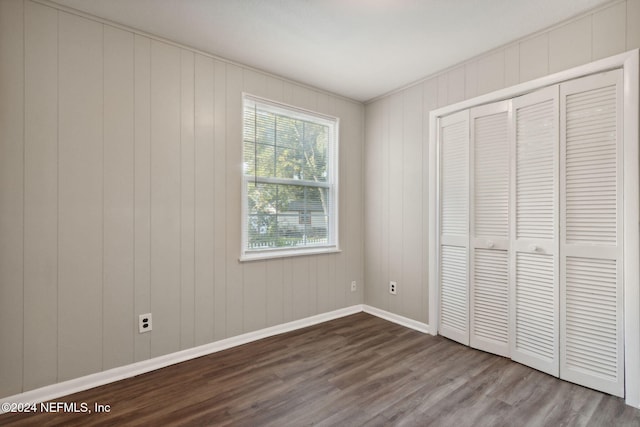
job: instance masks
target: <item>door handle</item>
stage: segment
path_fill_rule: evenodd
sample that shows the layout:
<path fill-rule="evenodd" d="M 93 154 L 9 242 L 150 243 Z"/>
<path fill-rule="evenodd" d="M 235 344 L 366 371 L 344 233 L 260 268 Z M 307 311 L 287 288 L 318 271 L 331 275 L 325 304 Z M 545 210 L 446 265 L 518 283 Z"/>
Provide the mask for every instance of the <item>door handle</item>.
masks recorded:
<path fill-rule="evenodd" d="M 494 242 L 492 240 L 488 240 L 486 243 L 487 248 L 491 249 L 492 248 L 495 246 Z"/>
<path fill-rule="evenodd" d="M 534 244 L 530 244 L 532 245 L 529 245 L 529 250 L 533 252 L 539 251 L 538 250 L 538 246 Z"/>

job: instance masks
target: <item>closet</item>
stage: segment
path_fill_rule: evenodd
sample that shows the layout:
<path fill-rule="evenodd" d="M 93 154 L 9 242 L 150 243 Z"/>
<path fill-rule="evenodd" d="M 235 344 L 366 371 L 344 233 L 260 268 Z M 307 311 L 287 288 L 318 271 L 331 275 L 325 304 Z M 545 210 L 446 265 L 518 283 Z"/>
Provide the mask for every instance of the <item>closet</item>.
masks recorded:
<path fill-rule="evenodd" d="M 624 206 L 623 69 L 614 69 L 538 88 L 508 99 L 470 107 L 437 118 L 437 229 L 438 333 L 466 345 L 506 357 L 554 376 L 618 396 L 625 394 L 624 313 Z"/>

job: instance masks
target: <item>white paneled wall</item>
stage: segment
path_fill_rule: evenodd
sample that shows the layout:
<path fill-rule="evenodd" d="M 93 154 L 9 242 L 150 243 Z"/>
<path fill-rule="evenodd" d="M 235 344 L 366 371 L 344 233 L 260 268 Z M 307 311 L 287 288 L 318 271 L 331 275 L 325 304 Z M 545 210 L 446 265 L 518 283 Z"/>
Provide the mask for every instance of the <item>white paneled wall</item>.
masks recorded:
<path fill-rule="evenodd" d="M 362 105 L 169 43 L 26 0 L 0 0 L 0 253 L 0 398 L 50 384 L 363 302 L 363 177 L 364 109 Z M 341 253 L 240 263 L 241 127 L 241 97 L 242 91 L 341 117 L 340 186 Z M 137 315 L 152 311 L 155 324 L 151 333 L 137 334 Z M 358 282 L 358 292 L 349 291 L 352 279 Z"/>
<path fill-rule="evenodd" d="M 416 84 L 370 102 L 366 105 L 365 180 L 365 303 L 386 310 L 426 323 L 428 318 L 427 254 L 429 237 L 427 224 L 428 210 L 428 118 L 430 110 L 460 101 L 629 50 L 640 47 L 640 0 L 615 1 L 608 5 L 465 62 Z M 398 281 L 398 295 L 390 295 L 388 291 L 389 280 Z M 422 175 L 422 183 L 408 181 L 406 177 Z M 419 126 L 414 123 L 416 116 L 423 118 Z M 420 245 L 416 245 L 416 236 L 419 236 Z"/>

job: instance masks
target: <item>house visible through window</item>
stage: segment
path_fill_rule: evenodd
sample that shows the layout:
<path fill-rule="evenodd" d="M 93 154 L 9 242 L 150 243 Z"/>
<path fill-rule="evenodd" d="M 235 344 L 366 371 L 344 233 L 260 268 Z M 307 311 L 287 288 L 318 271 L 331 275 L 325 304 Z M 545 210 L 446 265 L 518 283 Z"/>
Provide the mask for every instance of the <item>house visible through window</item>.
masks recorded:
<path fill-rule="evenodd" d="M 282 256 L 335 250 L 337 246 L 337 148 L 338 120 L 332 117 L 284 105 L 245 94 L 243 101 L 243 142 L 244 146 L 243 165 L 243 259 Z"/>

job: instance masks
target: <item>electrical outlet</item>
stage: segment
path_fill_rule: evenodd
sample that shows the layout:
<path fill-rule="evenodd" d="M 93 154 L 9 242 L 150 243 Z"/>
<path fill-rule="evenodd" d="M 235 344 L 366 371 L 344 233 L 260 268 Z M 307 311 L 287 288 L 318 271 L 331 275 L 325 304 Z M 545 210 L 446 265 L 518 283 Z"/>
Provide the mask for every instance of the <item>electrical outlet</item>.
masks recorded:
<path fill-rule="evenodd" d="M 152 314 L 148 313 L 146 314 L 139 315 L 139 333 L 143 333 L 148 332 L 152 330 Z"/>
<path fill-rule="evenodd" d="M 390 281 L 389 284 L 389 293 L 393 295 L 397 295 L 397 283 L 394 281 Z"/>
<path fill-rule="evenodd" d="M 351 284 L 351 292 L 355 292 L 357 289 L 357 285 L 356 281 L 352 281 Z"/>

